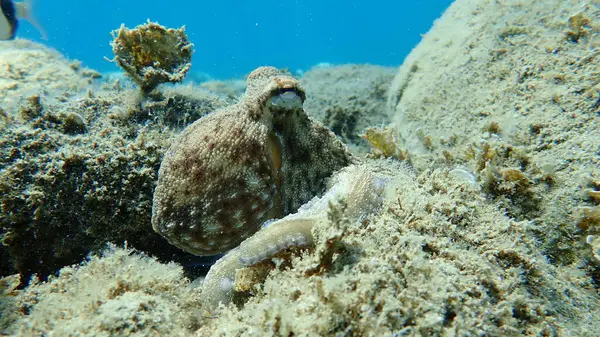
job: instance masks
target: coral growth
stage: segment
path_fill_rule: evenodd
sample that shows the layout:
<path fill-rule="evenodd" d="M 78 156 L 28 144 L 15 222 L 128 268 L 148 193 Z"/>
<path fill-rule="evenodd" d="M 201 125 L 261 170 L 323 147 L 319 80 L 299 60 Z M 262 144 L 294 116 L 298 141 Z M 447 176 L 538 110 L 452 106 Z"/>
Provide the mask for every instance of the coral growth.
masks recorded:
<path fill-rule="evenodd" d="M 379 129 L 381 128 L 369 127 L 361 137 L 366 140 L 371 148 L 370 156 L 376 158 L 394 158 L 400 160 L 406 160 L 408 156 L 407 151 L 401 149 L 399 146 L 398 140 L 394 133 L 393 128 L 387 128 Z"/>
<path fill-rule="evenodd" d="M 113 31 L 114 39 L 111 44 L 115 56 L 114 61 L 139 85 L 143 92 L 150 92 L 159 84 L 168 82 L 173 83 L 181 82 L 191 66 L 191 58 L 193 51 L 193 44 L 189 42 L 184 27 L 177 29 L 167 28 L 149 20 L 146 24 L 140 25 L 133 29 L 129 29 L 122 25 L 119 30 Z"/>
<path fill-rule="evenodd" d="M 595 258 L 599 261 L 600 261 L 600 237 L 596 236 L 590 235 L 586 238 L 586 242 L 592 247 L 593 254 Z"/>
<path fill-rule="evenodd" d="M 568 23 L 569 30 L 566 32 L 566 36 L 569 41 L 576 43 L 578 43 L 581 38 L 589 34 L 590 26 L 590 19 L 586 17 L 583 13 L 579 13 L 569 18 Z"/>

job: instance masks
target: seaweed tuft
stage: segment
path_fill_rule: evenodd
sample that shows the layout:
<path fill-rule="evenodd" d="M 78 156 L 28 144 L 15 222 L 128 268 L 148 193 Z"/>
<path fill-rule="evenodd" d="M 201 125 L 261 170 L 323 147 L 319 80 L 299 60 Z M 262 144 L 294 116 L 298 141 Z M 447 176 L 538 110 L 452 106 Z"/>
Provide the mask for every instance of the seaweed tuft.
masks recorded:
<path fill-rule="evenodd" d="M 182 81 L 191 67 L 191 58 L 193 51 L 193 44 L 189 42 L 184 27 L 176 29 L 168 28 L 149 20 L 146 24 L 140 25 L 133 29 L 129 29 L 123 25 L 119 29 L 112 32 L 114 39 L 111 44 L 115 56 L 112 61 L 118 64 L 140 87 L 143 93 L 149 93 L 161 83 L 177 83 Z"/>

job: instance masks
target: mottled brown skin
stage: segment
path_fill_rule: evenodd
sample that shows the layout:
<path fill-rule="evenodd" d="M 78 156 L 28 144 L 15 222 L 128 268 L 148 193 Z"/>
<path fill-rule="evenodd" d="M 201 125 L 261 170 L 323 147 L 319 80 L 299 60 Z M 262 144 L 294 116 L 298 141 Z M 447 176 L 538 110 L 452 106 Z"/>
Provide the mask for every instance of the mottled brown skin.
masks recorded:
<path fill-rule="evenodd" d="M 212 255 L 224 252 L 235 247 L 243 240 L 255 233 L 265 221 L 282 217 L 297 210 L 301 205 L 324 192 L 327 178 L 341 168 L 351 164 L 352 158 L 344 145 L 325 127 L 308 117 L 301 107 L 287 108 L 270 105 L 270 99 L 286 90 L 294 91 L 303 101 L 305 97 L 304 91 L 295 78 L 283 74 L 273 67 L 260 67 L 248 76 L 248 87 L 243 98 L 236 104 L 203 117 L 186 128 L 165 155 L 159 173 L 159 178 L 154 197 L 152 222 L 154 230 L 164 236 L 171 244 L 196 255 Z"/>

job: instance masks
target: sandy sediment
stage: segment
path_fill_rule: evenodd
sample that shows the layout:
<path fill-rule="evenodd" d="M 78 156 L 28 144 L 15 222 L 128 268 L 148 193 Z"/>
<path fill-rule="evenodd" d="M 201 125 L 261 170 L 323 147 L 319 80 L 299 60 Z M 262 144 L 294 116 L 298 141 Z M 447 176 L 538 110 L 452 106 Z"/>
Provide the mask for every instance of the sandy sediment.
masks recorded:
<path fill-rule="evenodd" d="M 411 163 L 377 160 L 366 162 L 373 169 L 388 173 L 382 209 L 365 221 L 347 221 L 342 208 L 332 204 L 328 220 L 319 222 L 313 230 L 316 252 L 323 250 L 331 236 L 341 237 L 340 248 L 327 268 L 316 273 L 313 266 L 322 264 L 322 255 L 306 251 L 275 268 L 244 305 L 224 307 L 208 316 L 196 297 L 202 286 L 187 283 L 180 269 L 115 248 L 81 267 L 69 267 L 49 283 L 35 284 L 21 291 L 13 289 L 11 279 L 4 279 L 0 313 L 17 313 L 1 326 L 14 335 L 51 334 L 93 336 L 114 335 L 131 336 L 168 331 L 173 335 L 218 336 L 256 335 L 267 336 L 390 336 L 394 335 L 427 336 L 485 335 L 490 336 L 596 336 L 600 330 L 599 266 L 585 237 L 599 234 L 596 192 L 600 189 L 598 166 L 600 143 L 598 119 L 598 55 L 600 10 L 595 3 L 555 0 L 541 2 L 461 0 L 455 2 L 401 66 L 388 94 L 387 108 Z M 74 303 L 59 314 L 51 308 L 58 303 Z M 99 274 L 93 287 L 81 287 Z"/>

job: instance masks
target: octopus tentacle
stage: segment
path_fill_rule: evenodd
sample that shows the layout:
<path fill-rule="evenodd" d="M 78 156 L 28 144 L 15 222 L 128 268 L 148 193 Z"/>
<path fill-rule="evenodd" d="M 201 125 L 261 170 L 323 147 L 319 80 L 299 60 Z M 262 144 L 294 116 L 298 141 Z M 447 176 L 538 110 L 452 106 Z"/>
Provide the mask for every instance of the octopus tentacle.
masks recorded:
<path fill-rule="evenodd" d="M 322 198 L 315 198 L 300 208 L 298 212 L 276 221 L 263 228 L 220 259 L 212 266 L 203 283 L 202 298 L 206 309 L 212 310 L 220 303 L 226 304 L 230 302 L 234 294 L 234 287 L 236 271 L 245 267 L 260 263 L 289 248 L 314 246 L 313 228 L 319 221 L 327 221 L 327 214 L 330 203 L 342 198 L 346 200 L 348 212 L 346 214 L 351 221 L 359 221 L 379 208 L 381 204 L 385 183 L 385 178 L 367 170 L 365 166 L 351 166 L 341 171 L 332 179 L 333 184 Z"/>

